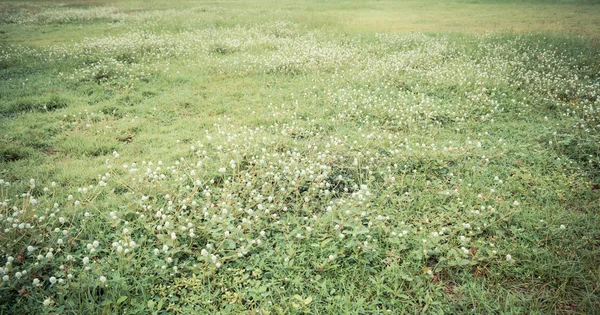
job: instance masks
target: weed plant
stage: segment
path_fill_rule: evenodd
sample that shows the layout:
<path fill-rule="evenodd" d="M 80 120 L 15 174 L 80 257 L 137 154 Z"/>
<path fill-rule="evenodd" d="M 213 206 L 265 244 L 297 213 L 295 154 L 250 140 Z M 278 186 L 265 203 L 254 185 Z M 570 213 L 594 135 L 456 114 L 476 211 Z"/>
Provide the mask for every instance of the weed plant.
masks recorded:
<path fill-rule="evenodd" d="M 312 313 L 595 313 L 598 309 L 600 217 L 600 54 L 594 38 L 555 34 L 450 34 L 341 32 L 296 21 L 293 10 L 210 6 L 129 11 L 122 7 L 61 5 L 38 3 L 1 3 L 0 81 L 0 313 L 86 314 L 103 313 Z M 87 27 L 109 29 L 110 35 L 85 36 L 67 43 L 18 43 L 10 31 L 43 28 L 65 34 Z"/>

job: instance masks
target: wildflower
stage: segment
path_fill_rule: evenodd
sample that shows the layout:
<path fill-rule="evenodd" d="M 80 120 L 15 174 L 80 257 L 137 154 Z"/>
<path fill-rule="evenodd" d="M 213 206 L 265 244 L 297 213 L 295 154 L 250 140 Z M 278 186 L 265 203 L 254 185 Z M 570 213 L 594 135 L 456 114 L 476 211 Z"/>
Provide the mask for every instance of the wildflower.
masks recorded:
<path fill-rule="evenodd" d="M 560 229 L 562 230 L 566 229 L 566 226 L 564 225 L 560 225 Z"/>
<path fill-rule="evenodd" d="M 512 256 L 509 254 L 507 254 L 506 257 L 506 261 L 508 262 L 512 261 Z"/>
<path fill-rule="evenodd" d="M 48 298 L 44 300 L 43 303 L 44 306 L 49 306 L 51 304 L 51 300 L 52 299 Z"/>
<path fill-rule="evenodd" d="M 55 284 L 57 282 L 57 278 L 53 276 L 49 278 L 49 282 L 52 284 Z"/>

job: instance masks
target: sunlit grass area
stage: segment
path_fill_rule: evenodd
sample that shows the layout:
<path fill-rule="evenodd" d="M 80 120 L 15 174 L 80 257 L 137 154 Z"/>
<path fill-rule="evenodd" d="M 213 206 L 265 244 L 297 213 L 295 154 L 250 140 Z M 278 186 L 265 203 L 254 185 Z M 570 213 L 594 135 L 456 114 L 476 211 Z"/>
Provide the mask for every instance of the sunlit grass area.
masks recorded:
<path fill-rule="evenodd" d="M 0 312 L 57 314 L 134 313 L 362 314 L 369 313 L 594 313 L 598 308 L 600 240 L 600 52 L 598 45 L 600 6 L 591 1 L 310 1 L 304 2 L 38 1 L 0 3 Z"/>

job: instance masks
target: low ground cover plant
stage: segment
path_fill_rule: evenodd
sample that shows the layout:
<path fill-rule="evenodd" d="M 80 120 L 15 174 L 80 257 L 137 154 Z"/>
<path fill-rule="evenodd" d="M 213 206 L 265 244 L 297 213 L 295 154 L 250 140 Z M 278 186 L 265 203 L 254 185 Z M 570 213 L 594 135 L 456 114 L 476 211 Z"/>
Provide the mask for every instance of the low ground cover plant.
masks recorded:
<path fill-rule="evenodd" d="M 600 55 L 595 38 L 557 34 L 437 34 L 384 32 L 341 32 L 334 27 L 299 22 L 294 9 L 271 12 L 263 9 L 207 6 L 132 11 L 112 6 L 3 3 L 0 26 L 7 34 L 0 47 L 0 312 L 6 313 L 266 313 L 508 313 L 555 312 L 591 313 L 598 308 L 598 257 L 600 188 Z M 45 42 L 17 43 L 13 33 L 20 29 L 68 34 L 103 26 L 112 31 L 59 44 Z"/>

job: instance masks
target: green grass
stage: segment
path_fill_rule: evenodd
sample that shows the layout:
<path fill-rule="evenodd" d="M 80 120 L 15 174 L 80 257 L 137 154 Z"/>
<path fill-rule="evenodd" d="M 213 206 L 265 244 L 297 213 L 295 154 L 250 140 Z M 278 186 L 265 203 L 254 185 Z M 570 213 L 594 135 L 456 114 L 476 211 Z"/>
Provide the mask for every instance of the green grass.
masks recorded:
<path fill-rule="evenodd" d="M 249 314 L 432 313 L 595 313 L 599 307 L 600 203 L 600 56 L 598 46 L 600 7 L 593 1 L 264 1 L 258 2 L 126 1 L 4 2 L 0 2 L 0 276 L 0 313 L 245 313 Z"/>

